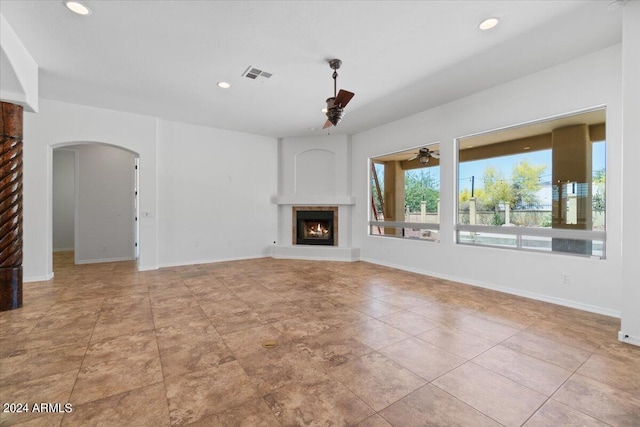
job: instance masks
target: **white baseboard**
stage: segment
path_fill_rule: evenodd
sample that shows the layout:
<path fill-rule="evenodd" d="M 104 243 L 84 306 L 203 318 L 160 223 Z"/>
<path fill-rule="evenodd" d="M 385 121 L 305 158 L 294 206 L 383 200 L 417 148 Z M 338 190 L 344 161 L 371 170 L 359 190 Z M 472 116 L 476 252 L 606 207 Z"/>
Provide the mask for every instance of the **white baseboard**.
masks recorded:
<path fill-rule="evenodd" d="M 570 300 L 550 296 L 508 287 L 499 286 L 492 284 L 459 277 L 440 274 L 425 270 L 412 268 L 391 263 L 382 262 L 378 260 L 366 259 L 361 259 L 363 261 L 411 272 L 470 285 L 528 298 L 563 306 L 617 318 L 621 318 L 621 312 L 618 310 L 592 305 Z"/>
<path fill-rule="evenodd" d="M 54 247 L 53 252 L 71 252 L 75 250 L 74 246 L 69 248 L 55 248 Z"/>
<path fill-rule="evenodd" d="M 39 276 L 35 276 L 23 277 L 23 283 L 36 282 L 46 281 L 50 280 L 54 277 L 54 273 L 53 272 L 49 273 L 50 274 Z"/>
<path fill-rule="evenodd" d="M 127 261 L 131 261 L 134 259 L 131 257 L 118 257 L 116 258 L 99 259 L 81 260 L 77 260 L 76 259 L 75 264 L 86 264 L 103 263 L 114 262 Z"/>
<path fill-rule="evenodd" d="M 167 263 L 163 263 L 159 264 L 158 268 L 164 268 L 185 266 L 190 265 L 207 264 L 224 262 L 257 259 L 265 258 L 269 255 L 257 255 L 255 256 L 236 257 L 226 258 L 207 259 L 201 260 L 195 260 L 183 261 Z"/>

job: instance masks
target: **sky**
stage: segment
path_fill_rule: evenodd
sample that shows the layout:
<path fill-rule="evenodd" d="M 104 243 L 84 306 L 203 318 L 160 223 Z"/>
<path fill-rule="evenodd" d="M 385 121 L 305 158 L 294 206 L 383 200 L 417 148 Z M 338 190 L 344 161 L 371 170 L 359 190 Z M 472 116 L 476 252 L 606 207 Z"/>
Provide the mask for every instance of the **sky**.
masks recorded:
<path fill-rule="evenodd" d="M 550 185 L 551 179 L 551 150 L 545 150 L 520 154 L 459 163 L 459 190 L 467 189 L 471 190 L 471 177 L 475 175 L 475 187 L 479 188 L 483 187 L 482 175 L 484 170 L 489 166 L 493 166 L 495 169 L 500 170 L 505 178 L 510 178 L 513 166 L 519 162 L 526 159 L 533 165 L 546 165 L 547 168 L 541 177 L 541 183 Z M 592 162 L 593 171 L 604 168 L 606 163 L 605 154 L 605 142 L 593 143 Z"/>

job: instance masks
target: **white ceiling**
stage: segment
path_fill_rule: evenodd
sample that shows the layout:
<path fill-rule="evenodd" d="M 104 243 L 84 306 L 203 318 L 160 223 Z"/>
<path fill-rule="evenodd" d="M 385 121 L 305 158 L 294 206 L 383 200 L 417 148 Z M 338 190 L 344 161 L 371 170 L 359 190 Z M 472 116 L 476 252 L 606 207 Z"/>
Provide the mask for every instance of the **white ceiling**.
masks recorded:
<path fill-rule="evenodd" d="M 343 60 L 337 86 L 356 93 L 343 120 L 331 133 L 356 133 L 614 44 L 621 41 L 621 10 L 610 6 L 610 1 L 551 0 L 529 1 L 302 1 L 84 1 L 93 11 L 87 18 L 68 12 L 61 0 L 33 1 L 0 0 L 0 10 L 40 66 L 40 97 L 154 116 L 172 120 L 275 137 L 323 134 L 325 99 L 333 94 L 332 71 L 325 60 L 336 57 Z M 249 64 L 274 74 L 263 83 L 240 76 Z M 502 20 L 494 30 L 482 33 L 476 26 L 483 18 L 496 16 Z M 232 88 L 223 91 L 215 85 L 220 81 L 230 81 Z"/>

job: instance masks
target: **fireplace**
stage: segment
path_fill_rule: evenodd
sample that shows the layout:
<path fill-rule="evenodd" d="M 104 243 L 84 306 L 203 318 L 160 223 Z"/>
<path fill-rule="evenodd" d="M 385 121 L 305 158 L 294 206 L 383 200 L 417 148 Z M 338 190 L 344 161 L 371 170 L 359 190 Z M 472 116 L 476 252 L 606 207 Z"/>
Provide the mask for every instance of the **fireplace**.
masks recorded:
<path fill-rule="evenodd" d="M 329 207 L 294 207 L 293 210 L 293 244 L 300 245 L 316 245 L 337 246 L 337 208 Z"/>

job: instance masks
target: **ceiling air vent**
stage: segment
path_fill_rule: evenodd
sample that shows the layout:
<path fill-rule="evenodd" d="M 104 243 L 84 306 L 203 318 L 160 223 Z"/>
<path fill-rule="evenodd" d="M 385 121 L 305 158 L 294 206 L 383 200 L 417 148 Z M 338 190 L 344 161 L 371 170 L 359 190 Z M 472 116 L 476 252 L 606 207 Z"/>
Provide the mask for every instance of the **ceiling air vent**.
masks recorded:
<path fill-rule="evenodd" d="M 272 75 L 272 73 L 267 72 L 251 66 L 248 66 L 244 72 L 243 72 L 242 76 L 252 79 L 257 80 L 261 80 L 263 81 L 270 78 Z"/>

